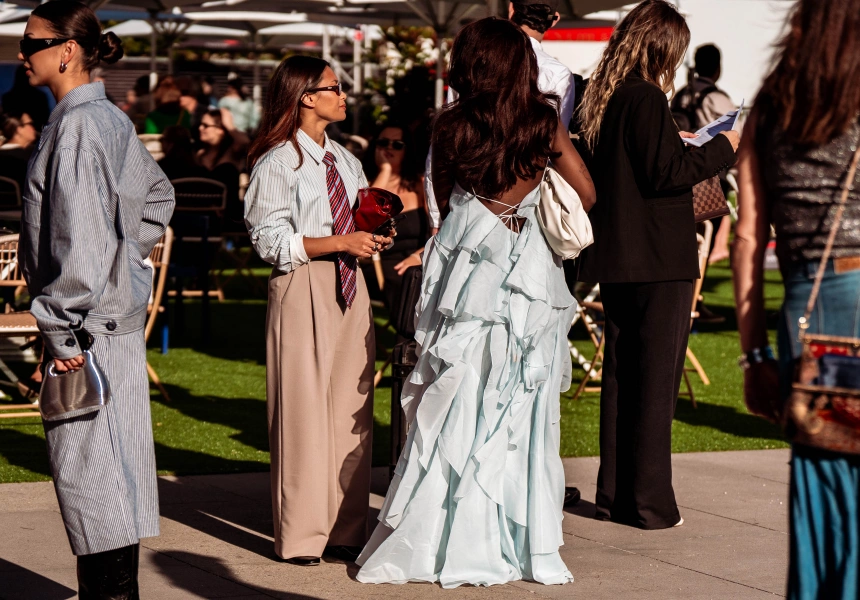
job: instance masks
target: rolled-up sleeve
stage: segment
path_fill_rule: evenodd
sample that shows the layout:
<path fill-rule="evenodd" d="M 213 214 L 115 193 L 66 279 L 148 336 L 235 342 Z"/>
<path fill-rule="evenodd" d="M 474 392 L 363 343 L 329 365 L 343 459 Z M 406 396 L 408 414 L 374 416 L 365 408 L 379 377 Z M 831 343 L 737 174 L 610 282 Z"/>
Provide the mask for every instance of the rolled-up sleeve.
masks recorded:
<path fill-rule="evenodd" d="M 174 188 L 153 158 L 141 143 L 142 155 L 146 165 L 148 190 L 147 196 L 143 211 L 138 240 L 142 256 L 148 256 L 165 231 L 174 211 L 175 205 L 175 199 Z"/>
<path fill-rule="evenodd" d="M 52 271 L 56 276 L 43 287 L 40 294 L 33 299 L 31 310 L 36 319 L 47 349 L 55 359 L 68 359 L 80 355 L 82 350 L 71 330 L 81 326 L 87 313 L 96 307 L 105 289 L 118 243 L 113 221 L 108 212 L 99 193 L 99 170 L 94 156 L 89 151 L 77 149 L 60 149 L 56 153 L 48 175 L 53 183 L 50 194 L 50 256 Z"/>
<path fill-rule="evenodd" d="M 293 236 L 296 232 L 292 224 L 292 215 L 297 189 L 297 178 L 292 168 L 273 160 L 267 160 L 258 164 L 254 167 L 244 201 L 245 205 L 245 220 L 252 245 L 261 258 L 286 274 L 299 265 L 294 265 L 291 249 Z"/>

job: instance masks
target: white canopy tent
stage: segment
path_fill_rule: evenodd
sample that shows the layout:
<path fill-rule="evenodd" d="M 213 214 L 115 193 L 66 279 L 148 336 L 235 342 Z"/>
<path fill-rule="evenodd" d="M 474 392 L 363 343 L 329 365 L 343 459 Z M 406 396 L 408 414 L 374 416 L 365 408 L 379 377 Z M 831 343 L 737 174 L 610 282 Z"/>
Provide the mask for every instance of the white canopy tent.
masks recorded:
<path fill-rule="evenodd" d="M 25 8 L 12 4 L 0 3 L 0 23 L 22 20 L 24 20 L 28 17 L 31 10 L 30 8 Z"/>
<path fill-rule="evenodd" d="M 171 22 L 168 24 L 174 26 L 170 33 L 177 36 L 182 35 L 193 38 L 208 37 L 237 38 L 248 37 L 248 32 L 244 30 L 195 24 L 187 22 Z M 154 28 L 149 21 L 135 19 L 124 22 L 106 29 L 105 32 L 112 32 L 121 37 L 150 37 Z"/>
<path fill-rule="evenodd" d="M 19 21 L 21 22 L 7 23 L 0 24 L 0 37 L 7 37 L 22 38 L 26 27 L 26 21 Z"/>

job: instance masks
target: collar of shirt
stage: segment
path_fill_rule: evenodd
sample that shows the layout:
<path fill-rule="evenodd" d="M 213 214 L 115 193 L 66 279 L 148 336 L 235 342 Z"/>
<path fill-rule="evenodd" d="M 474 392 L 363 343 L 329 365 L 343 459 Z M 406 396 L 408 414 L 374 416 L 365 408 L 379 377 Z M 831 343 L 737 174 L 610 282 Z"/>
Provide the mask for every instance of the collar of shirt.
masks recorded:
<path fill-rule="evenodd" d="M 308 154 L 317 164 L 321 164 L 326 152 L 331 152 L 337 163 L 337 154 L 326 133 L 324 136 L 324 146 L 322 147 L 307 134 L 302 129 L 298 129 L 297 134 L 297 140 L 302 150 Z"/>
<path fill-rule="evenodd" d="M 74 107 L 88 102 L 102 99 L 106 99 L 104 84 L 101 82 L 93 82 L 95 83 L 86 84 L 79 86 L 68 92 L 64 98 L 57 104 L 51 113 L 48 124 L 49 125 L 57 121 L 68 111 Z"/>
<path fill-rule="evenodd" d="M 543 51 L 541 42 L 534 38 L 530 36 L 528 36 L 533 48 L 533 49 Z"/>

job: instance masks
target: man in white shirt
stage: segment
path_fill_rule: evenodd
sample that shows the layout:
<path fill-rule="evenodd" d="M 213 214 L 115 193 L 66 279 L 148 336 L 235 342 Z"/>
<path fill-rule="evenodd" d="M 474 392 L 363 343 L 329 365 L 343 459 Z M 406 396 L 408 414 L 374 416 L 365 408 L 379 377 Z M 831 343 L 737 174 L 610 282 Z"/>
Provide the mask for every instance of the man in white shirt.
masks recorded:
<path fill-rule="evenodd" d="M 515 0 L 509 4 L 509 19 L 520 27 L 529 37 L 536 55 L 539 70 L 538 85 L 542 92 L 558 95 L 560 99 L 559 116 L 565 127 L 569 124 L 574 106 L 574 94 L 573 75 L 567 67 L 544 51 L 541 44 L 546 32 L 557 24 L 560 16 L 556 9 L 557 0 Z M 431 151 L 426 158 L 425 191 L 432 232 L 434 235 L 441 225 L 441 215 L 436 201 L 432 183 Z M 449 86 L 447 103 L 452 103 L 455 98 L 455 93 Z"/>

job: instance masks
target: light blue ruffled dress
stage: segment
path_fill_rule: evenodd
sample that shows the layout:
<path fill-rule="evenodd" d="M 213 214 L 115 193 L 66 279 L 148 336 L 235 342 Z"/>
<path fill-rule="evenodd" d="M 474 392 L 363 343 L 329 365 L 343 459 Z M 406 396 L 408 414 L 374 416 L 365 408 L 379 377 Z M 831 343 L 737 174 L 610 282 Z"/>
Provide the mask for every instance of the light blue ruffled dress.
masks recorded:
<path fill-rule="evenodd" d="M 409 425 L 409 435 L 379 517 L 379 523 L 359 559 L 358 581 L 370 583 L 440 582 L 445 589 L 465 584 L 492 585 L 523 579 L 560 585 L 574 580 L 560 556 L 565 478 L 559 451 L 560 392 L 569 389 L 571 365 L 566 336 L 575 306 L 565 282 L 560 258 L 551 251 L 535 218 L 539 188 L 522 200 L 516 214 L 526 220 L 519 235 L 509 229 L 473 195 L 456 186 L 450 200 L 451 212 L 425 250 L 422 293 L 417 310 L 418 363 L 403 389 L 402 402 Z"/>

